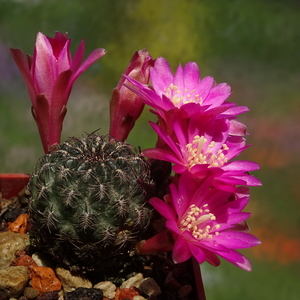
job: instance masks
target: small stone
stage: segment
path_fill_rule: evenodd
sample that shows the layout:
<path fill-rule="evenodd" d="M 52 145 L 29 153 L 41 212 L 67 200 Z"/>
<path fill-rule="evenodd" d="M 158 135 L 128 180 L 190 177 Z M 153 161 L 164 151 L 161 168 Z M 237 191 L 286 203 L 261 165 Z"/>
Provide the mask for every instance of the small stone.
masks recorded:
<path fill-rule="evenodd" d="M 41 252 L 36 252 L 32 254 L 32 258 L 38 266 L 54 268 L 54 264 L 51 258 L 45 254 Z"/>
<path fill-rule="evenodd" d="M 29 242 L 29 238 L 27 234 L 15 233 L 10 231 L 0 232 L 0 270 L 8 268 L 10 264 L 15 258 L 15 254 L 20 251 L 24 250 Z"/>
<path fill-rule="evenodd" d="M 129 287 L 131 288 L 127 288 L 119 289 L 116 291 L 115 300 L 124 300 L 131 299 L 135 296 L 136 296 L 140 294 L 135 287 Z"/>
<path fill-rule="evenodd" d="M 132 300 L 146 300 L 146 298 L 144 298 L 144 297 L 140 295 L 137 295 L 133 297 Z"/>
<path fill-rule="evenodd" d="M 121 286 L 120 285 L 120 289 L 126 288 L 130 288 L 130 287 L 134 286 L 138 288 L 139 288 L 139 287 L 141 283 L 144 279 L 143 274 L 141 273 L 139 273 L 134 276 L 123 282 Z"/>
<path fill-rule="evenodd" d="M 188 285 L 183 285 L 183 286 L 179 288 L 177 292 L 178 298 L 184 298 L 188 297 L 191 293 L 193 289 L 192 286 L 187 284 Z"/>
<path fill-rule="evenodd" d="M 157 296 L 161 294 L 161 290 L 159 286 L 155 281 L 153 278 L 147 277 L 149 278 L 145 278 L 141 283 L 139 287 L 143 293 L 149 296 Z"/>
<path fill-rule="evenodd" d="M 92 288 L 86 288 L 80 287 L 75 290 L 71 292 L 67 292 L 65 296 L 65 300 L 102 300 L 103 298 L 103 294 L 101 290 L 100 289 Z"/>
<path fill-rule="evenodd" d="M 76 274 L 72 274 L 69 270 L 59 267 L 55 269 L 55 271 L 62 284 L 64 292 L 71 292 L 75 290 L 80 287 L 87 288 L 92 288 L 92 283 L 87 279 L 81 276 Z"/>
<path fill-rule="evenodd" d="M 179 289 L 181 286 L 180 282 L 179 284 L 178 282 L 174 277 L 173 273 L 171 272 L 169 272 L 164 282 L 164 287 L 165 285 L 166 289 L 173 291 L 175 290 L 175 291 Z"/>
<path fill-rule="evenodd" d="M 153 270 L 151 266 L 144 266 L 143 272 L 144 278 L 147 277 L 152 277 L 153 275 Z"/>
<path fill-rule="evenodd" d="M 94 285 L 94 288 L 98 288 L 98 289 L 102 290 L 103 294 L 104 297 L 112 299 L 115 297 L 116 291 L 116 285 L 109 281 L 102 281 L 104 282 L 100 282 Z"/>
<path fill-rule="evenodd" d="M 53 291 L 51 292 L 47 292 L 42 294 L 35 299 L 37 300 L 57 300 L 59 297 L 58 292 Z"/>
<path fill-rule="evenodd" d="M 25 213 L 21 214 L 20 214 L 15 221 L 11 222 L 8 226 L 8 230 L 9 230 L 16 233 L 26 233 L 29 221 L 29 214 Z"/>
<path fill-rule="evenodd" d="M 29 270 L 30 272 L 30 267 L 32 266 L 36 266 L 36 264 L 32 258 L 29 255 L 25 254 L 25 251 L 20 251 L 22 252 L 18 252 L 16 256 L 18 256 L 12 261 L 11 266 L 26 266 Z"/>
<path fill-rule="evenodd" d="M 31 286 L 35 289 L 42 293 L 50 292 L 54 291 L 58 291 L 62 288 L 62 284 L 61 283 L 54 272 L 53 269 L 46 267 L 31 266 L 30 270 L 31 272 L 32 279 L 31 280 Z"/>
<path fill-rule="evenodd" d="M 183 263 L 182 263 L 174 265 L 173 269 L 172 270 L 173 274 L 176 279 L 180 279 L 185 272 L 186 274 L 187 266 L 185 262 Z"/>
<path fill-rule="evenodd" d="M 0 287 L 0 300 L 9 300 L 10 296 L 9 297 L 9 292 L 5 289 L 1 289 Z"/>
<path fill-rule="evenodd" d="M 7 222 L 12 222 L 17 219 L 18 216 L 23 213 L 26 213 L 26 209 L 24 208 L 17 207 L 13 209 L 8 209 L 3 215 L 3 219 Z M 16 206 L 18 206 L 17 202 L 19 201 L 15 198 L 12 199 L 5 202 L 6 207 L 11 206 L 11 207 Z M 2 202 L 1 205 L 3 204 Z"/>
<path fill-rule="evenodd" d="M 59 297 L 64 296 L 65 293 L 64 292 L 62 288 L 59 292 L 58 290 L 58 293 Z"/>
<path fill-rule="evenodd" d="M 24 266 L 12 266 L 14 267 L 9 267 L 3 270 L 0 270 L 0 291 L 3 291 L 2 290 L 6 293 L 11 297 L 13 297 L 18 298 L 21 294 L 27 284 L 29 280 L 29 274 L 27 268 Z"/>
<path fill-rule="evenodd" d="M 24 297 L 25 295 L 27 299 L 34 299 L 39 296 L 39 291 L 38 291 L 31 287 L 26 287 L 24 290 Z"/>

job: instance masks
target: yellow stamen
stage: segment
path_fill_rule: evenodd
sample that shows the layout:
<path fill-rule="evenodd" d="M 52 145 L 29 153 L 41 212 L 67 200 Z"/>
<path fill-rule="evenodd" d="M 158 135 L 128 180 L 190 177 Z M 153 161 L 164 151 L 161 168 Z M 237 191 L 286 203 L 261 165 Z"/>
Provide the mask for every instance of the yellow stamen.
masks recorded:
<path fill-rule="evenodd" d="M 179 228 L 181 232 L 188 231 L 192 234 L 195 239 L 200 240 L 206 238 L 211 238 L 215 235 L 219 235 L 219 233 L 216 229 L 220 228 L 220 224 L 217 224 L 212 227 L 212 221 L 216 221 L 216 216 L 209 211 L 207 203 L 200 208 L 194 204 L 192 204 L 185 213 L 181 220 L 179 224 Z"/>
<path fill-rule="evenodd" d="M 215 147 L 215 142 L 211 141 L 207 146 L 207 139 L 202 136 L 196 135 L 191 143 L 186 145 L 186 159 L 187 161 L 186 166 L 190 169 L 194 166 L 198 164 L 207 164 L 211 167 L 222 167 L 228 160 L 228 159 L 223 152 L 229 150 L 228 146 L 225 144 L 222 145 L 222 149 L 220 149 L 214 154 L 212 148 Z"/>
<path fill-rule="evenodd" d="M 203 101 L 202 96 L 201 98 L 199 94 L 194 94 L 196 90 L 189 90 L 185 88 L 183 91 L 179 90 L 178 86 L 176 86 L 172 82 L 168 88 L 166 87 L 164 88 L 164 92 L 165 96 L 166 96 L 171 99 L 171 100 L 176 107 L 180 107 L 185 104 L 190 103 L 196 103 L 202 105 Z"/>

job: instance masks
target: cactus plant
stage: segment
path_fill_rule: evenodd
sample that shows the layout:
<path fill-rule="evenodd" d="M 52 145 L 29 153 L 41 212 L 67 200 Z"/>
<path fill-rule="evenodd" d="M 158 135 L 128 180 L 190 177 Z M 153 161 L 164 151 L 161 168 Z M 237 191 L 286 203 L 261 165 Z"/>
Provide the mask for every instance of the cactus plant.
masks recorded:
<path fill-rule="evenodd" d="M 28 187 L 30 194 L 29 204 L 32 221 L 32 229 L 30 233 L 32 244 L 50 254 L 59 262 L 67 266 L 72 270 L 102 270 L 109 264 L 109 269 L 119 268 L 120 273 L 124 267 L 124 260 L 132 260 L 126 264 L 132 264 L 133 248 L 136 242 L 143 238 L 149 225 L 152 212 L 152 208 L 146 202 L 153 194 L 155 187 L 150 174 L 150 166 L 131 145 L 106 136 L 100 136 L 95 133 L 82 138 L 71 138 L 60 144 L 50 153 L 44 155 L 37 163 L 29 181 Z"/>

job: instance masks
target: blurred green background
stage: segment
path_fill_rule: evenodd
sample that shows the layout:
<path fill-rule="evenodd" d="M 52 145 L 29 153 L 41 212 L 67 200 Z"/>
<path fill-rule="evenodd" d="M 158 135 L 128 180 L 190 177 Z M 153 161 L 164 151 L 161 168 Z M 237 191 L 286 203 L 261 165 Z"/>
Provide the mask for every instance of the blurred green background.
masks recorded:
<path fill-rule="evenodd" d="M 223 261 L 217 269 L 204 263 L 202 270 L 208 300 L 245 300 L 249 299 L 296 300 L 300 294 L 300 239 L 299 235 L 300 221 L 300 186 L 299 182 L 300 148 L 300 3 L 295 0 L 155 0 L 44 0 L 0 0 L 0 172 L 30 172 L 35 162 L 43 153 L 36 126 L 30 111 L 30 102 L 24 82 L 8 51 L 8 47 L 19 48 L 32 55 L 37 31 L 53 37 L 55 31 L 69 32 L 74 51 L 82 38 L 86 39 L 86 56 L 95 48 L 104 47 L 108 52 L 76 81 L 68 103 L 68 111 L 64 124 L 62 140 L 70 136 L 80 136 L 100 128 L 100 133 L 108 133 L 108 109 L 110 94 L 135 51 L 146 48 L 154 58 L 162 56 L 168 59 L 173 69 L 180 63 L 184 64 L 189 61 L 196 61 L 201 69 L 202 76 L 212 75 L 218 83 L 227 81 L 233 92 L 230 101 L 250 107 L 251 111 L 241 116 L 239 120 L 247 124 L 249 133 L 248 140 L 252 146 L 245 151 L 242 158 L 259 162 L 262 168 L 254 174 L 264 182 L 262 187 L 252 189 L 252 200 L 247 210 L 253 213 L 249 221 L 252 232 L 262 240 L 262 245 L 244 252 L 253 261 L 253 272 L 247 273 Z M 142 148 L 151 147 L 156 138 L 146 121 L 151 117 L 146 109 L 130 136 L 128 141 Z"/>

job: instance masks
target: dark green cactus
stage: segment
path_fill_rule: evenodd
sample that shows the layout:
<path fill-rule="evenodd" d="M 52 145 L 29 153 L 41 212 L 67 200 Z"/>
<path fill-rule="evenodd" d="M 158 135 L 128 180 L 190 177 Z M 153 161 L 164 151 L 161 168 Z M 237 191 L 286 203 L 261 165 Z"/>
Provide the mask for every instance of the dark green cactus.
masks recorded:
<path fill-rule="evenodd" d="M 92 134 L 82 138 L 71 138 L 65 142 L 58 145 L 56 150 L 42 157 L 36 165 L 28 186 L 31 195 L 29 203 L 32 225 L 30 233 L 32 244 L 50 254 L 59 262 L 69 266 L 73 270 L 85 269 L 89 270 L 105 268 L 107 264 L 112 268 L 111 263 L 120 264 L 119 260 L 128 259 L 132 256 L 132 250 L 136 242 L 143 239 L 150 222 L 152 208 L 148 206 L 147 201 L 155 189 L 150 174 L 150 166 L 131 145 L 103 136 Z"/>

